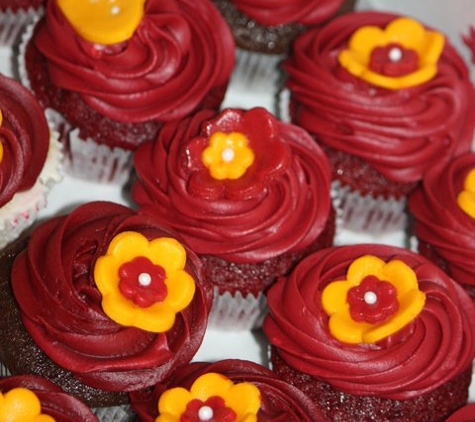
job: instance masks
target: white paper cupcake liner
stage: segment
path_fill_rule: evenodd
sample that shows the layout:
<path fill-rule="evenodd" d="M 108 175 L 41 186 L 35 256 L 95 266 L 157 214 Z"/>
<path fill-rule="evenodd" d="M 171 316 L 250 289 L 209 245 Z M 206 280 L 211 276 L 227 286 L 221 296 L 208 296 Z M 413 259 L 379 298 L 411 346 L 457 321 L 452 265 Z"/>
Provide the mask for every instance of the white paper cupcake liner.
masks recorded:
<path fill-rule="evenodd" d="M 132 151 L 127 150 L 120 148 L 112 148 L 106 145 L 99 144 L 91 139 L 82 139 L 79 135 L 79 129 L 73 127 L 63 118 L 61 114 L 52 109 L 46 109 L 45 113 L 55 126 L 58 131 L 64 157 L 64 166 L 65 172 L 72 176 L 80 179 L 102 183 L 121 184 L 128 180 L 132 169 Z"/>
<path fill-rule="evenodd" d="M 264 294 L 260 293 L 256 296 L 250 294 L 243 296 L 239 291 L 234 295 L 228 292 L 219 295 L 218 287 L 214 289 L 214 299 L 208 319 L 208 327 L 219 330 L 236 331 L 242 331 L 260 328 L 267 310 L 267 302 Z"/>
<path fill-rule="evenodd" d="M 241 86 L 244 89 L 256 92 L 276 93 L 282 77 L 282 72 L 280 68 L 280 64 L 285 56 L 283 55 L 258 53 L 238 48 L 236 50 L 236 63 L 231 78 L 231 82 L 237 86 Z"/>
<path fill-rule="evenodd" d="M 51 125 L 49 121 L 50 127 L 50 147 L 42 170 L 37 179 L 36 183 L 28 190 L 16 193 L 10 201 L 0 208 L 0 249 L 20 236 L 22 232 L 32 225 L 36 220 L 38 213 L 47 206 L 47 196 L 53 185 L 60 182 L 63 177 L 63 173 L 61 147 L 57 137 L 57 133 L 51 129 Z"/>
<path fill-rule="evenodd" d="M 363 196 L 357 191 L 352 191 L 348 186 L 342 186 L 338 180 L 331 183 L 334 194 L 334 206 L 338 208 L 338 224 L 340 224 L 339 230 L 346 230 L 377 235 L 390 232 L 405 231 L 407 224 L 406 201 L 405 197 L 400 199 L 392 198 L 374 197 L 369 195 Z"/>

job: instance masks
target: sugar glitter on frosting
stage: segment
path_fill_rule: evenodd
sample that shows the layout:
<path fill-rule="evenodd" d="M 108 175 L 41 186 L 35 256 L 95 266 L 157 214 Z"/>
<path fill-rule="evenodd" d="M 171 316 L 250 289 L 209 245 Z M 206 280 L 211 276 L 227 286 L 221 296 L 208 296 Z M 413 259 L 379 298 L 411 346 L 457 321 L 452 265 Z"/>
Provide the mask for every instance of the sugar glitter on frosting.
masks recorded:
<path fill-rule="evenodd" d="M 444 384 L 469 368 L 475 355 L 475 340 L 472 327 L 475 316 L 475 306 L 469 295 L 441 270 L 426 259 L 406 249 L 383 245 L 361 244 L 329 248 L 319 251 L 302 261 L 288 278 L 280 280 L 269 289 L 268 296 L 269 313 L 264 323 L 264 331 L 271 344 L 278 349 L 279 356 L 291 367 L 329 384 L 335 388 L 357 396 L 367 395 L 399 400 L 415 397 L 435 389 Z M 349 265 L 359 256 L 374 255 L 386 262 L 396 260 L 404 262 L 416 275 L 419 288 L 426 296 L 424 307 L 415 320 L 398 332 L 375 344 L 345 344 L 332 337 L 328 328 L 328 317 L 321 305 L 322 290 L 334 280 L 344 279 Z"/>

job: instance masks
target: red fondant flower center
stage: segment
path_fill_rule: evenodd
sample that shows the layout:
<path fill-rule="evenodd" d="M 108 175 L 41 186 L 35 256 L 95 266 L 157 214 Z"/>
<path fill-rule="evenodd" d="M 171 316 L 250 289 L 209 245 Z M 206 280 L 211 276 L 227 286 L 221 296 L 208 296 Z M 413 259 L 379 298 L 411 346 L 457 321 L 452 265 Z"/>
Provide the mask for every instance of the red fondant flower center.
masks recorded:
<path fill-rule="evenodd" d="M 188 404 L 185 412 L 181 415 L 180 422 L 232 422 L 236 421 L 236 413 L 230 408 L 226 406 L 222 397 L 217 396 L 213 396 L 204 401 L 197 399 L 191 400 Z"/>
<path fill-rule="evenodd" d="M 371 53 L 369 67 L 374 72 L 387 76 L 394 77 L 406 75 L 413 73 L 418 69 L 418 54 L 414 50 L 405 48 L 401 45 L 396 43 L 391 43 L 380 47 L 375 47 Z"/>
<path fill-rule="evenodd" d="M 148 258 L 140 256 L 130 261 L 123 264 L 119 270 L 119 288 L 121 293 L 128 299 L 132 301 L 139 307 L 148 307 L 157 302 L 163 301 L 167 295 L 167 287 L 165 283 L 166 274 L 164 268 L 158 265 L 153 264 Z"/>
<path fill-rule="evenodd" d="M 378 323 L 386 320 L 398 311 L 399 305 L 397 298 L 397 290 L 391 283 L 379 280 L 376 276 L 370 275 L 363 279 L 363 280 L 358 286 L 351 288 L 348 292 L 347 300 L 349 304 L 351 317 L 358 322 Z"/>

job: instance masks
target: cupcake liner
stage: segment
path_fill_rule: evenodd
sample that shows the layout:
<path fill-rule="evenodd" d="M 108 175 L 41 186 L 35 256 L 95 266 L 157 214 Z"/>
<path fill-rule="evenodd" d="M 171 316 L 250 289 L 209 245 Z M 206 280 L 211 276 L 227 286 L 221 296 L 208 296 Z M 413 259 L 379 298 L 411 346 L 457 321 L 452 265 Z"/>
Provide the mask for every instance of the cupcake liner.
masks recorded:
<path fill-rule="evenodd" d="M 98 144 L 94 140 L 81 138 L 79 134 L 79 129 L 72 127 L 59 113 L 52 109 L 46 109 L 45 112 L 58 131 L 64 157 L 64 166 L 65 172 L 74 177 L 82 179 L 101 183 L 122 184 L 129 178 L 132 167 L 132 151 L 116 147 L 112 148 L 106 145 Z"/>
<path fill-rule="evenodd" d="M 33 8 L 24 10 L 23 9 L 14 11 L 11 8 L 0 12 L 0 45 L 11 47 L 15 45 L 20 39 L 22 33 L 27 25 L 31 23 L 37 16 L 43 14 L 43 8 L 37 9 Z"/>
<path fill-rule="evenodd" d="M 236 63 L 231 78 L 231 83 L 240 86 L 244 89 L 266 93 L 267 96 L 270 93 L 276 93 L 282 77 L 282 73 L 280 67 L 280 62 L 284 59 L 285 55 L 259 53 L 245 50 L 241 48 L 236 48 Z"/>
<path fill-rule="evenodd" d="M 334 198 L 334 204 L 338 209 L 340 229 L 356 232 L 371 233 L 376 235 L 382 233 L 404 231 L 407 225 L 406 202 L 406 197 L 398 199 L 392 197 L 388 198 L 380 197 L 374 197 L 370 195 L 363 196 L 360 192 L 351 190 L 348 186 L 341 186 L 339 181 L 332 182 L 332 188 L 335 193 Z"/>
<path fill-rule="evenodd" d="M 101 422 L 130 422 L 135 420 L 136 416 L 130 409 L 130 405 L 126 405 L 122 406 L 117 406 L 104 408 L 100 408 L 92 409 L 93 412 Z"/>
<path fill-rule="evenodd" d="M 46 207 L 47 201 L 47 196 L 53 185 L 60 182 L 63 177 L 61 147 L 59 142 L 57 133 L 51 128 L 51 122 L 47 121 L 50 127 L 50 147 L 42 170 L 35 184 L 28 190 L 16 193 L 10 201 L 0 208 L 0 248 L 2 248 L 12 241 L 19 237 L 23 231 L 33 224 L 39 212 Z"/>
<path fill-rule="evenodd" d="M 132 168 L 132 151 L 116 147 L 114 148 L 96 142 L 90 138 L 84 139 L 79 135 L 79 129 L 71 126 L 62 115 L 51 108 L 46 108 L 45 114 L 59 135 L 59 140 L 62 147 L 64 171 L 73 177 L 101 183 L 122 184 L 128 179 Z M 21 82 L 31 90 L 24 59 L 26 46 L 32 35 L 35 26 L 40 16 L 37 16 L 25 30 L 20 44 L 18 58 L 18 71 Z"/>
<path fill-rule="evenodd" d="M 214 299 L 208 319 L 208 327 L 219 330 L 236 331 L 256 329 L 262 326 L 263 319 L 267 311 L 267 306 L 265 296 L 262 292 L 256 296 L 248 293 L 245 297 L 241 292 L 237 292 L 233 295 L 229 292 L 225 292 L 220 294 L 218 288 L 214 288 Z"/>

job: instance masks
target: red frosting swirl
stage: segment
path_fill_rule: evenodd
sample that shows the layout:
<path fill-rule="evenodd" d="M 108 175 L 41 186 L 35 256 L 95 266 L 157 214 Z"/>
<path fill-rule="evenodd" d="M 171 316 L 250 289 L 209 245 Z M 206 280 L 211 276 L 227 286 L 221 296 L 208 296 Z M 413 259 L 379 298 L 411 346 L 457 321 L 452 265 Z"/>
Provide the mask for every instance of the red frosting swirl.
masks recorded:
<path fill-rule="evenodd" d="M 471 146 L 475 121 L 475 95 L 466 66 L 456 51 L 447 41 L 438 63 L 438 73 L 433 79 L 418 86 L 396 90 L 379 88 L 352 76 L 338 64 L 337 57 L 355 31 L 362 26 L 375 25 L 382 28 L 399 16 L 377 12 L 359 12 L 348 14 L 334 20 L 320 30 L 316 29 L 305 33 L 295 42 L 292 57 L 283 65 L 288 74 L 287 86 L 292 93 L 291 104 L 292 119 L 313 134 L 323 143 L 367 162 L 388 179 L 398 182 L 412 182 L 420 180 L 423 173 L 437 162 L 469 150 Z"/>
<path fill-rule="evenodd" d="M 329 248 L 322 250 L 303 260 L 287 279 L 280 279 L 268 292 L 269 315 L 264 322 L 264 330 L 271 344 L 276 347 L 280 356 L 293 368 L 325 382 L 340 390 L 355 395 L 378 396 L 392 399 L 403 400 L 423 394 L 440 386 L 469 368 L 475 355 L 475 340 L 473 326 L 475 307 L 468 295 L 442 271 L 423 257 L 402 248 L 380 245 L 358 245 Z M 419 287 L 426 295 L 426 302 L 422 311 L 409 327 L 378 344 L 368 345 L 351 345 L 340 342 L 331 335 L 328 328 L 328 318 L 321 305 L 322 289 L 331 282 L 344 279 L 349 265 L 357 258 L 367 254 L 375 255 L 386 261 L 400 259 L 413 269 L 418 279 Z"/>
<path fill-rule="evenodd" d="M 3 156 L 0 162 L 0 206 L 4 205 L 11 200 L 15 193 L 30 189 L 36 182 L 45 162 L 50 143 L 50 135 L 49 128 L 42 110 L 33 95 L 17 81 L 11 78 L 0 75 L 0 108 L 3 118 L 0 127 L 0 139 L 3 149 Z"/>
<path fill-rule="evenodd" d="M 93 387 L 111 391 L 129 391 L 150 386 L 162 380 L 178 367 L 189 362 L 200 345 L 205 331 L 210 300 L 210 290 L 202 281 L 201 267 L 195 255 L 188 249 L 185 270 L 192 275 L 197 284 L 195 295 L 191 304 L 177 315 L 175 324 L 169 332 L 156 334 L 131 327 L 121 326 L 106 316 L 101 307 L 101 295 L 93 279 L 93 270 L 97 258 L 105 253 L 113 237 L 124 231 L 137 231 L 149 239 L 171 235 L 149 217 L 137 215 L 134 211 L 120 205 L 106 202 L 92 202 L 79 207 L 70 214 L 49 220 L 37 227 L 30 237 L 27 249 L 18 255 L 13 265 L 11 284 L 21 312 L 24 325 L 35 342 L 51 360 L 72 373 L 84 383 Z"/>
<path fill-rule="evenodd" d="M 158 415 L 157 404 L 162 393 L 168 389 L 176 387 L 181 387 L 189 390 L 194 381 L 202 375 L 212 372 L 223 375 L 235 383 L 249 382 L 258 387 L 261 395 L 261 405 L 257 417 L 257 422 L 312 422 L 324 420 L 319 409 L 305 394 L 295 387 L 283 381 L 268 369 L 254 362 L 234 359 L 228 359 L 213 363 L 195 362 L 178 370 L 165 384 L 157 385 L 150 391 L 131 394 L 132 407 L 137 413 L 141 422 L 153 422 Z"/>
<path fill-rule="evenodd" d="M 449 417 L 445 422 L 472 422 L 474 421 L 475 413 L 475 403 L 473 403 L 465 406 L 461 408 Z"/>
<path fill-rule="evenodd" d="M 414 217 L 414 232 L 418 239 L 430 245 L 437 255 L 445 261 L 445 268 L 456 281 L 466 285 L 475 286 L 475 220 L 463 211 L 457 203 L 457 194 L 462 191 L 466 176 L 475 166 L 475 153 L 468 153 L 458 157 L 446 165 L 437 167 L 428 171 L 425 175 L 422 184 L 408 199 L 409 210 Z"/>
<path fill-rule="evenodd" d="M 69 422 L 73 421 L 90 422 L 98 422 L 97 418 L 85 404 L 76 398 L 65 393 L 61 388 L 49 381 L 39 376 L 26 376 L 15 376 L 4 378 L 0 378 L 0 392 L 5 393 L 15 388 L 25 388 L 31 390 L 40 400 L 42 413 L 53 417 L 56 422 Z"/>
<path fill-rule="evenodd" d="M 234 46 L 232 36 L 224 20 L 210 2 L 190 0 L 147 0 L 144 17 L 131 39 L 122 45 L 100 50 L 78 36 L 61 11 L 55 0 L 47 3 L 46 18 L 39 23 L 35 33 L 35 45 L 48 61 L 48 69 L 52 82 L 60 88 L 78 93 L 90 107 L 109 118 L 123 122 L 142 122 L 155 119 L 165 121 L 184 116 L 195 109 L 212 88 L 225 86 L 234 65 Z"/>
<path fill-rule="evenodd" d="M 284 0 L 232 0 L 236 7 L 248 16 L 263 25 L 274 26 L 292 23 L 300 23 L 306 25 L 314 25 L 322 22 L 328 19 L 336 13 L 344 0 L 296 0 L 292 1 Z"/>
<path fill-rule="evenodd" d="M 314 242 L 325 227 L 331 208 L 329 189 L 330 183 L 330 171 L 327 159 L 309 135 L 300 128 L 277 121 L 272 115 L 261 107 L 247 111 L 229 109 L 218 115 L 211 111 L 203 111 L 190 118 L 164 125 L 156 142 L 142 144 L 135 154 L 135 168 L 139 180 L 133 185 L 132 196 L 142 211 L 153 214 L 180 233 L 195 252 L 217 256 L 230 262 L 255 263 L 291 251 L 300 251 Z M 250 146 L 257 158 L 245 175 L 236 180 L 219 181 L 211 178 L 199 159 L 207 135 L 221 127 L 225 131 L 243 131 L 250 137 Z"/>

